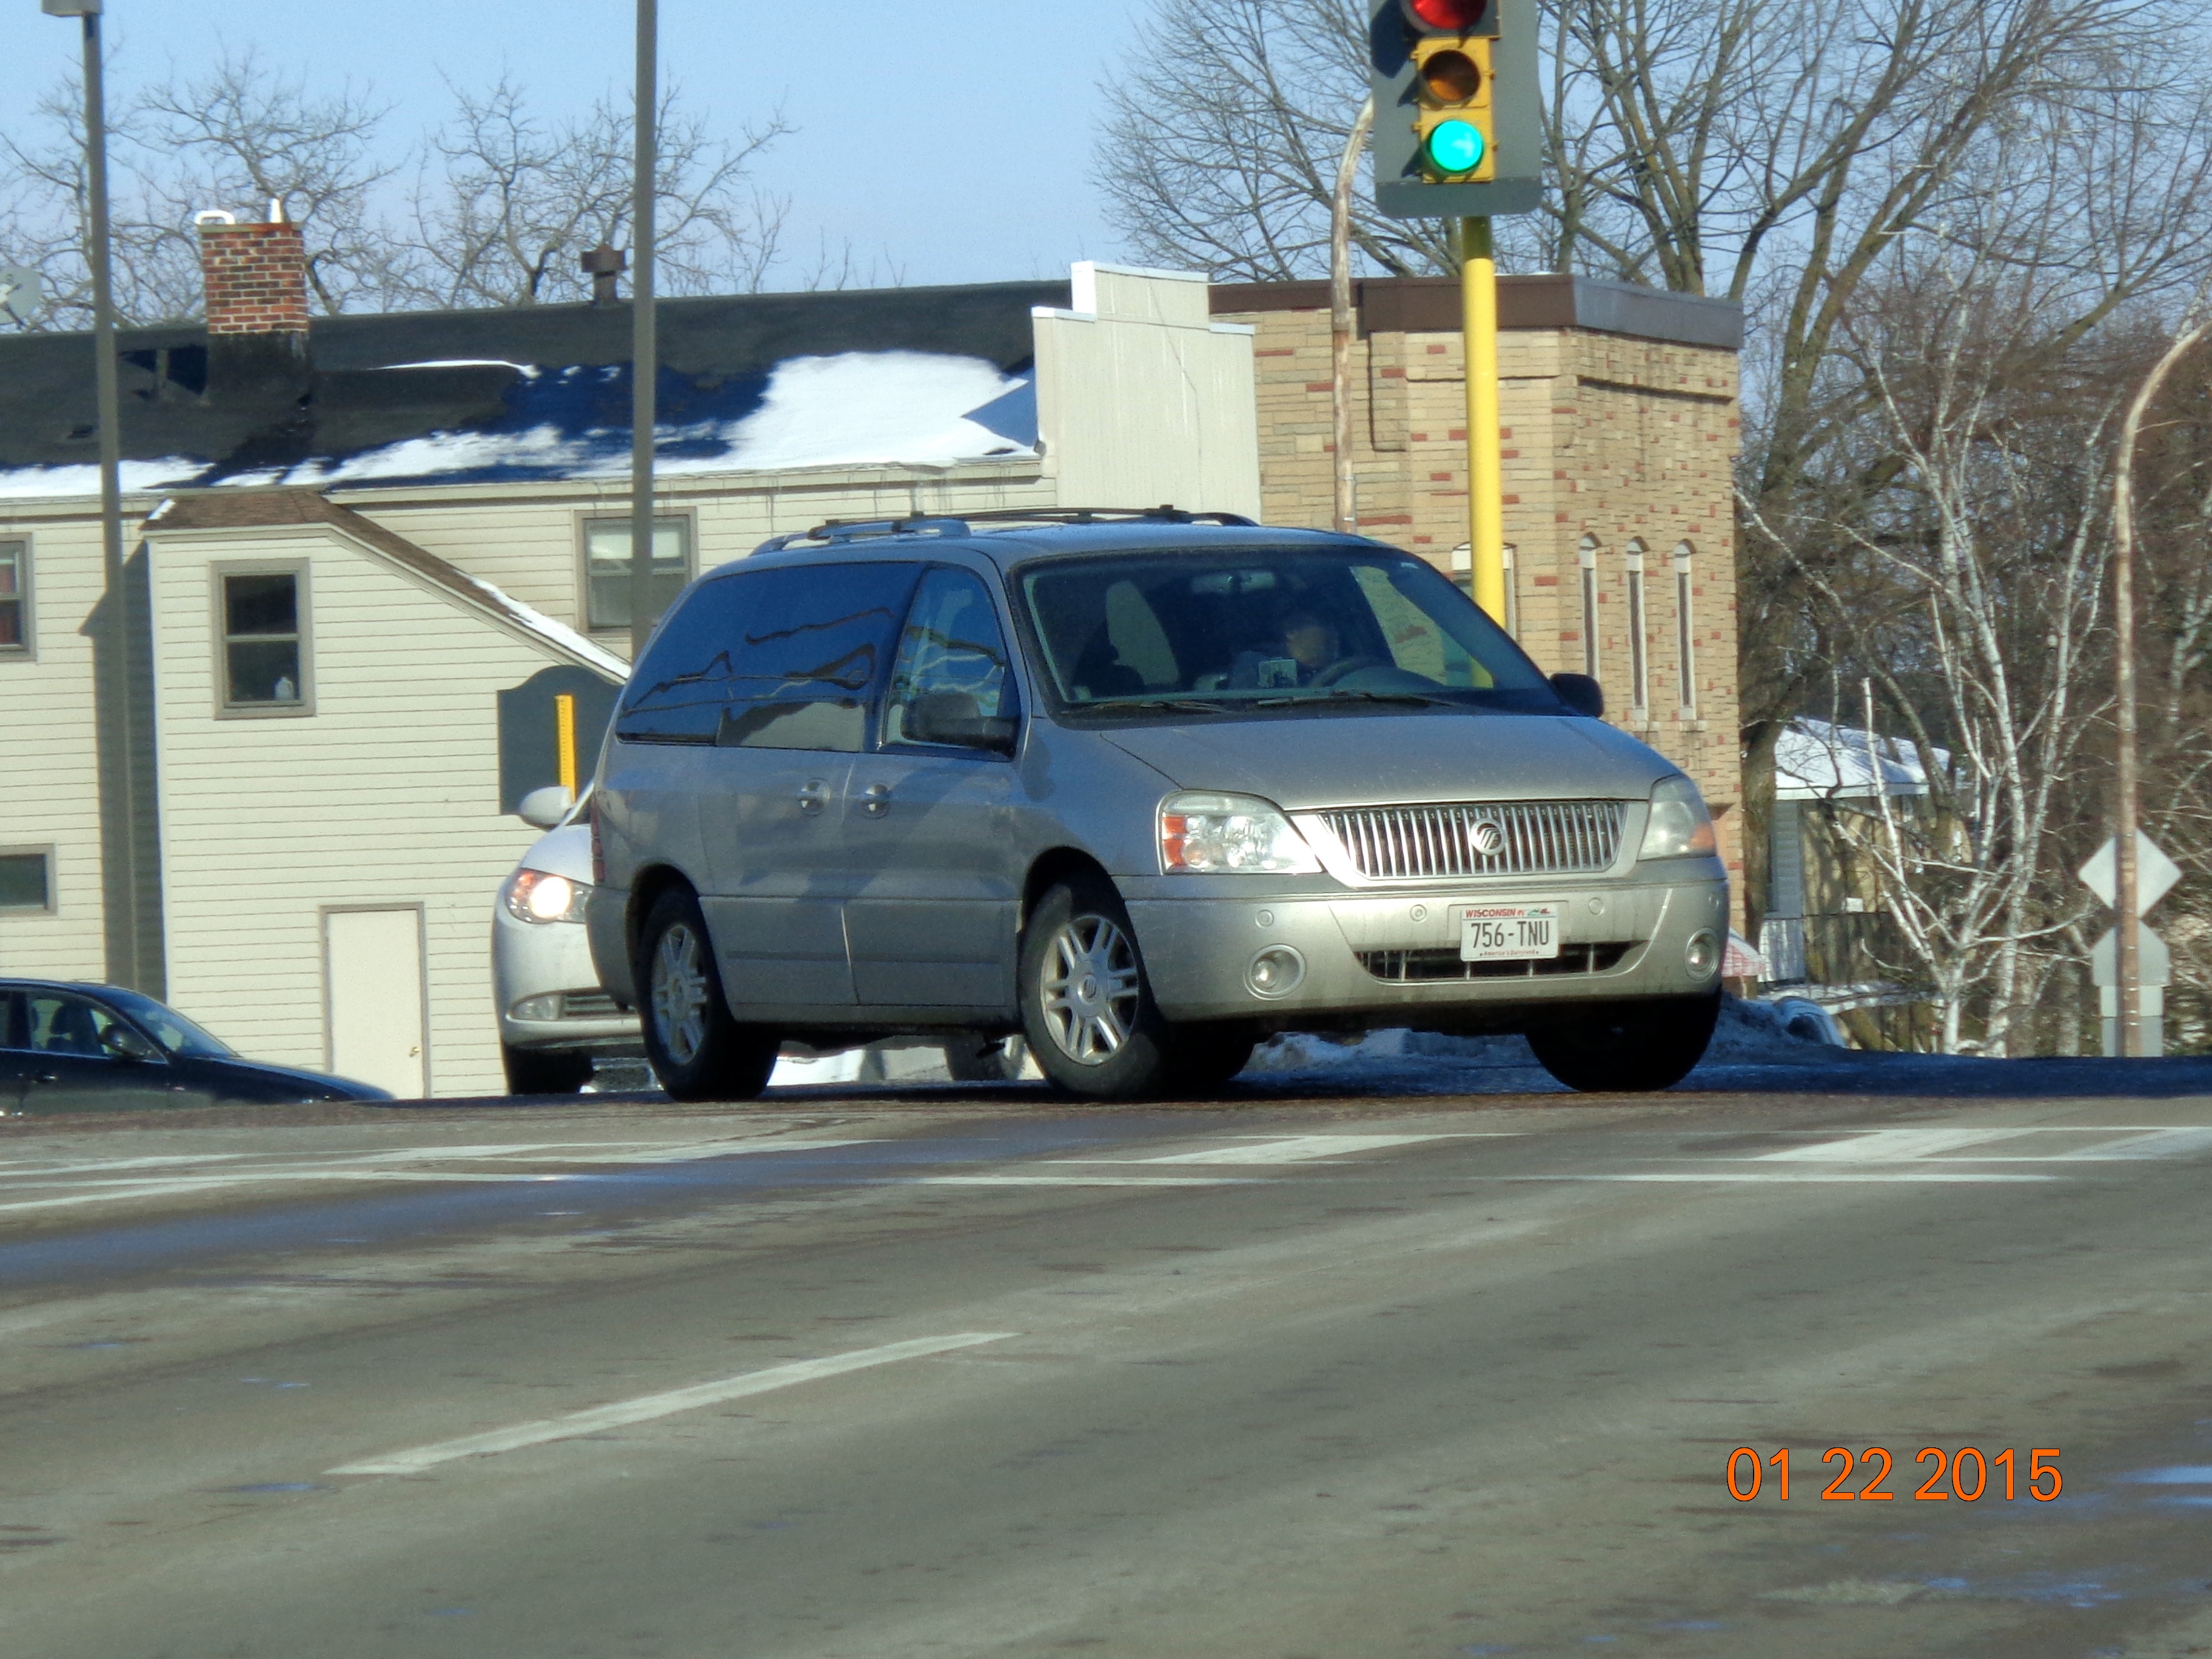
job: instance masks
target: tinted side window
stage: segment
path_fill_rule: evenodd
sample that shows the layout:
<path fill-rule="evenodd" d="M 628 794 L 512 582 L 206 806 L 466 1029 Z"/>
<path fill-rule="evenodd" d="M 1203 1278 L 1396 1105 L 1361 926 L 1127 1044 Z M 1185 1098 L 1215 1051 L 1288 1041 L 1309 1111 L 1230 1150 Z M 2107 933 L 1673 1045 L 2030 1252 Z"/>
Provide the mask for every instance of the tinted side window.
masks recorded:
<path fill-rule="evenodd" d="M 727 700 L 733 650 L 741 633 L 741 620 L 770 572 L 719 578 L 697 586 L 659 631 L 629 683 L 617 720 L 617 737 L 627 741 L 713 743 Z"/>
<path fill-rule="evenodd" d="M 930 570 L 914 600 L 885 702 L 883 738 L 887 744 L 915 740 L 908 729 L 908 714 L 924 698 L 960 698 L 954 713 L 965 720 L 998 718 L 1012 713 L 1007 653 L 996 612 L 983 584 L 968 571 L 942 567 Z"/>
<path fill-rule="evenodd" d="M 866 744 L 868 705 L 884 673 L 896 630 L 920 568 L 908 562 L 789 567 L 748 578 L 747 600 L 732 671 L 729 702 L 718 739 L 723 745 L 859 752 Z"/>

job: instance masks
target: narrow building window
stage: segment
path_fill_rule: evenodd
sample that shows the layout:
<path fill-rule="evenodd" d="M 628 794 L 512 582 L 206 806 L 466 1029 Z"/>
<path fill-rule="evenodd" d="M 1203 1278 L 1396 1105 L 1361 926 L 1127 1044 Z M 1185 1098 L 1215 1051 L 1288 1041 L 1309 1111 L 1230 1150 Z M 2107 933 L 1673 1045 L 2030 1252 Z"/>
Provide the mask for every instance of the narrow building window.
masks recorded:
<path fill-rule="evenodd" d="M 1599 676 L 1598 627 L 1598 597 L 1596 561 L 1597 547 L 1595 538 L 1586 536 L 1581 539 L 1578 552 L 1583 672 L 1593 679 Z"/>
<path fill-rule="evenodd" d="M 0 653 L 25 653 L 29 649 L 29 546 L 26 541 L 0 541 Z"/>
<path fill-rule="evenodd" d="M 1694 625 L 1692 576 L 1692 548 L 1686 542 L 1677 548 L 1672 559 L 1675 579 L 1678 666 L 1680 708 L 1686 714 L 1694 714 L 1697 706 L 1694 652 Z"/>
<path fill-rule="evenodd" d="M 218 665 L 224 710 L 234 713 L 305 713 L 308 708 L 303 571 L 272 570 L 219 571 L 221 659 Z"/>
<path fill-rule="evenodd" d="M 1632 703 L 1637 710 L 1645 709 L 1649 704 L 1645 579 L 1644 567 L 1644 550 L 1641 543 L 1631 543 L 1626 559 Z"/>
<path fill-rule="evenodd" d="M 1517 640 L 1520 630 L 1517 586 L 1516 550 L 1514 544 L 1508 543 L 1503 548 L 1505 624 L 1508 634 Z"/>
<path fill-rule="evenodd" d="M 25 912 L 51 912 L 53 908 L 51 849 L 0 850 L 0 911 Z"/>
<path fill-rule="evenodd" d="M 590 631 L 628 630 L 631 621 L 630 586 L 631 520 L 626 517 L 587 519 L 584 525 L 586 628 Z M 689 580 L 691 569 L 691 520 L 687 515 L 656 518 L 653 523 L 652 615 L 659 617 Z"/>

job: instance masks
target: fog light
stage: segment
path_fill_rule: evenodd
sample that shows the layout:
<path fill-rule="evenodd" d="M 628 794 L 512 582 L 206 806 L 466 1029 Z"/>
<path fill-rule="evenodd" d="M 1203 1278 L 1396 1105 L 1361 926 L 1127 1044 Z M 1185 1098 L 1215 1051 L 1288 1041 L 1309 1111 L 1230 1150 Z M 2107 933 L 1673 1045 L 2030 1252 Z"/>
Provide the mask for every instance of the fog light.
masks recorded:
<path fill-rule="evenodd" d="M 1265 998 L 1276 998 L 1289 994 L 1302 982 L 1306 968 L 1300 952 L 1287 945 L 1273 945 L 1256 953 L 1247 970 L 1247 984 L 1253 994 Z"/>
<path fill-rule="evenodd" d="M 557 1021 L 562 1016 L 562 1000 L 558 994 L 526 997 L 512 1005 L 510 1014 L 514 1019 L 528 1021 Z"/>
<path fill-rule="evenodd" d="M 1716 936 L 1711 931 L 1701 930 L 1689 939 L 1685 951 L 1685 966 L 1692 975 L 1702 976 L 1709 973 L 1718 961 L 1719 944 Z"/>

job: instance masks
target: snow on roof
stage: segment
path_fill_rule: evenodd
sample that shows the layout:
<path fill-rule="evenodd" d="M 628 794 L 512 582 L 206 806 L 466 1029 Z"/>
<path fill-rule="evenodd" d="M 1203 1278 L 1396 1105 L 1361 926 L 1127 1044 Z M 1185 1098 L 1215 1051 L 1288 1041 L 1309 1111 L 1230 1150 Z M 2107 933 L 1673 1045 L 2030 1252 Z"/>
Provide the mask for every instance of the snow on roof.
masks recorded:
<path fill-rule="evenodd" d="M 738 374 L 708 384 L 665 371 L 656 389 L 656 470 L 669 476 L 882 465 L 940 468 L 975 459 L 1034 458 L 1039 453 L 1033 382 L 975 356 L 900 350 L 789 357 L 763 374 Z M 619 364 L 541 369 L 501 361 L 453 359 L 388 365 L 389 369 L 502 368 L 514 371 L 499 416 L 481 424 L 431 431 L 349 453 L 312 456 L 290 464 L 228 465 L 182 457 L 124 463 L 124 489 L 138 492 L 177 486 L 246 488 L 521 482 L 623 476 L 630 467 L 629 374 Z M 70 464 L 0 471 L 0 498 L 73 497 L 97 493 L 97 466 Z"/>
<path fill-rule="evenodd" d="M 0 499 L 67 498 L 96 495 L 100 487 L 98 465 L 90 463 L 63 465 L 40 465 L 0 470 Z M 208 470 L 205 462 L 174 456 L 150 461 L 125 460 L 120 466 L 121 489 L 125 492 L 144 492 L 186 483 Z"/>
<path fill-rule="evenodd" d="M 1915 746 L 1902 739 L 1873 737 L 1863 730 L 1801 717 L 1782 732 L 1776 747 L 1776 799 L 1796 800 L 1927 794 L 1929 786 Z M 1938 768 L 1948 768 L 1950 753 L 1939 749 L 1933 751 Z"/>

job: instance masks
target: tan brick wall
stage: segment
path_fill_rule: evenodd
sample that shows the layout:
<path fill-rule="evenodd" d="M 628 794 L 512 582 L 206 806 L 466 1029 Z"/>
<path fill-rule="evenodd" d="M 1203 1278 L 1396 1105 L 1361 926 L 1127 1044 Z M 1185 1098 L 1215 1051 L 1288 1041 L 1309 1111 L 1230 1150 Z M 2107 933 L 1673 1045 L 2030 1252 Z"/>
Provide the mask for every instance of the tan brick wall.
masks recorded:
<path fill-rule="evenodd" d="M 1719 817 L 1723 848 L 1741 908 L 1741 782 L 1731 468 L 1739 441 L 1737 361 L 1727 349 L 1566 328 L 1506 330 L 1499 347 L 1505 538 L 1513 550 L 1514 617 L 1518 641 L 1547 672 L 1584 668 L 1580 549 L 1586 537 L 1595 544 L 1596 661 L 1612 722 L 1653 745 L 1695 780 Z M 1376 332 L 1353 346 L 1354 465 L 1361 532 L 1419 553 L 1455 575 L 1454 550 L 1468 540 L 1463 355 L 1456 332 Z M 1262 489 L 1267 522 L 1322 526 L 1333 523 L 1334 485 L 1328 313 L 1310 309 L 1223 313 L 1220 319 L 1255 325 Z M 1682 701 L 1676 554 L 1688 550 L 1692 702 Z M 1636 698 L 1630 553 L 1640 548 L 1644 569 L 1644 700 Z"/>

